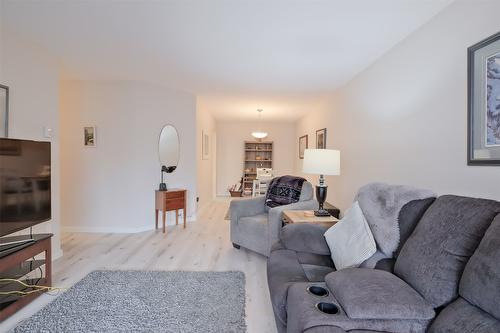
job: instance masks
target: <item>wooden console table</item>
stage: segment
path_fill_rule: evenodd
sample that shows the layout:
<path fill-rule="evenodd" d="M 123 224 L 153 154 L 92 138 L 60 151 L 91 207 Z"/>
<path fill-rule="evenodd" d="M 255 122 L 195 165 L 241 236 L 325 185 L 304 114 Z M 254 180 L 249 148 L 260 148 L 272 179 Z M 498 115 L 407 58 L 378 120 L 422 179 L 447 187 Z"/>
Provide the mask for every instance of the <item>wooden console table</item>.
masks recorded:
<path fill-rule="evenodd" d="M 19 279 L 28 284 L 34 284 L 35 280 L 37 285 L 46 286 L 51 286 L 51 238 L 54 234 L 33 234 L 34 242 L 21 245 L 8 250 L 3 251 L 0 261 L 0 278 L 5 279 Z M 0 321 L 2 321 L 32 301 L 44 292 L 40 291 L 25 296 L 9 295 L 0 296 Z M 25 289 L 18 283 L 13 282 L 11 283 L 0 283 L 0 290 L 4 292 L 18 290 L 29 291 L 33 289 Z M 39 279 L 35 278 L 26 280 L 25 276 L 29 273 L 37 270 L 44 265 L 45 267 L 45 276 Z M 6 241 L 11 241 L 20 240 L 22 236 L 15 236 L 2 239 Z M 45 259 L 32 259 L 38 254 L 45 253 Z"/>
<path fill-rule="evenodd" d="M 183 211 L 183 227 L 186 228 L 186 217 L 187 195 L 187 191 L 184 189 L 172 189 L 165 191 L 155 190 L 155 226 L 158 230 L 158 215 L 159 211 L 162 211 L 163 233 L 167 232 L 166 231 L 165 222 L 166 224 L 166 212 L 175 210 L 176 218 L 176 225 L 178 225 L 178 212 L 181 208 Z"/>

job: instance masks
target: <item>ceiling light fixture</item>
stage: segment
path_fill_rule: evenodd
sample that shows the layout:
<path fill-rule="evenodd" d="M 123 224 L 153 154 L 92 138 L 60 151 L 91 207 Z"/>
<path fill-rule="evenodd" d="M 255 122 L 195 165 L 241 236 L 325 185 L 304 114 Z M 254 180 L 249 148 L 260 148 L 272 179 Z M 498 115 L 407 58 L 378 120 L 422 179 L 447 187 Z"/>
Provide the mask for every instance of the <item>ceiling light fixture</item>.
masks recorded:
<path fill-rule="evenodd" d="M 259 126 L 259 130 L 257 131 L 252 132 L 251 135 L 255 138 L 260 140 L 268 136 L 268 134 L 267 132 L 263 132 Z M 257 109 L 259 122 L 259 125 L 261 125 L 261 114 L 263 111 L 263 109 Z"/>

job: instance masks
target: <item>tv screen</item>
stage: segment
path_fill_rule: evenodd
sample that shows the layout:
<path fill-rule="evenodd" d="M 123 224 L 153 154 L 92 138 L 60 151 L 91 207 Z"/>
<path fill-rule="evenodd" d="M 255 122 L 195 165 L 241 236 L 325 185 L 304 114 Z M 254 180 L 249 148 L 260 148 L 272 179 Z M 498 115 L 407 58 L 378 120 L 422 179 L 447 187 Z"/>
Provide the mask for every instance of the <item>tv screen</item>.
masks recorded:
<path fill-rule="evenodd" d="M 0 237 L 32 226 L 51 219 L 51 149 L 50 142 L 45 142 L 0 138 Z"/>

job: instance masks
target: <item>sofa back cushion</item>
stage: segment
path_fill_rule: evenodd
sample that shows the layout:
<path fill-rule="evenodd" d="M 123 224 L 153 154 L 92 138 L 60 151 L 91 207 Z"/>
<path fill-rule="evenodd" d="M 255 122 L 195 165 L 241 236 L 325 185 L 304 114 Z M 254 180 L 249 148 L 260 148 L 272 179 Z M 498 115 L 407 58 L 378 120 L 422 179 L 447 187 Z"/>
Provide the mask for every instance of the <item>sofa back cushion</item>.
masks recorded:
<path fill-rule="evenodd" d="M 431 204 L 435 201 L 434 197 L 430 198 L 410 201 L 401 208 L 398 218 L 399 222 L 400 242 L 395 254 L 396 258 L 407 240 L 424 214 Z"/>
<path fill-rule="evenodd" d="M 313 188 L 312 184 L 310 182 L 306 181 L 305 181 L 302 186 L 299 202 L 302 201 L 306 201 L 314 199 Z"/>
<path fill-rule="evenodd" d="M 458 294 L 458 285 L 466 263 L 477 247 L 485 232 L 496 215 L 500 213 L 500 202 L 490 200 L 469 198 L 447 195 L 438 198 L 428 209 L 415 229 L 402 248 L 396 261 L 394 272 L 414 288 L 429 302 L 436 308 L 447 304 L 456 298 Z"/>
<path fill-rule="evenodd" d="M 486 232 L 477 249 L 470 259 L 464 270 L 460 284 L 459 291 L 460 295 L 470 303 L 478 307 L 487 312 L 500 321 L 500 214 L 498 214 Z"/>

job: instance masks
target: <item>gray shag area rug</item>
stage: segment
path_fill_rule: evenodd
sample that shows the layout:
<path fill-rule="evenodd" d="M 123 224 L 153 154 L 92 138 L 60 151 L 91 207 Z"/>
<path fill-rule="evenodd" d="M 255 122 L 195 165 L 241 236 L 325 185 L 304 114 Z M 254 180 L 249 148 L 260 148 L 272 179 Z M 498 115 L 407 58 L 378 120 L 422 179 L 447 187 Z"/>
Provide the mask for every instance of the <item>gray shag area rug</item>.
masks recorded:
<path fill-rule="evenodd" d="M 37 313 L 14 328 L 12 332 L 185 332 L 246 332 L 245 315 L 245 275 L 241 272 L 120 271 L 93 271 Z"/>

